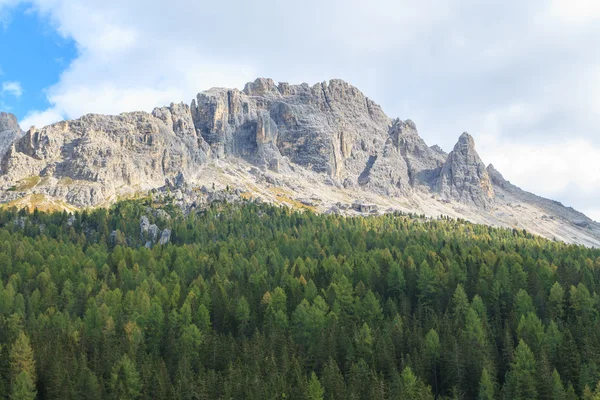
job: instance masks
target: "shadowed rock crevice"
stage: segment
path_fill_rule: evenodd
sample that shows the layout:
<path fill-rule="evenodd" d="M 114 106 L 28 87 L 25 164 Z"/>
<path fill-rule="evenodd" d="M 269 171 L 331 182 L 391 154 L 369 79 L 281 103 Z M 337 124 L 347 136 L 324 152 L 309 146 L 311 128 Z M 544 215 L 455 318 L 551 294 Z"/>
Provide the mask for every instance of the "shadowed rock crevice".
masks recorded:
<path fill-rule="evenodd" d="M 359 185 L 363 186 L 369 183 L 370 177 L 370 173 L 373 166 L 377 160 L 378 156 L 376 155 L 372 155 L 374 156 L 370 156 L 365 167 L 365 168 L 359 176 L 357 181 Z"/>

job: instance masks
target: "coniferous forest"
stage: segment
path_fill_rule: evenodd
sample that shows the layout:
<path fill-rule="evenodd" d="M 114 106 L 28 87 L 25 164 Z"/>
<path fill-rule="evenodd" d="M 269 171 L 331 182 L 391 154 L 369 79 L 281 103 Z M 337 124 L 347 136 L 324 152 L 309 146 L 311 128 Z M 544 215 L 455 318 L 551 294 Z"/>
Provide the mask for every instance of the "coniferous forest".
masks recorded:
<path fill-rule="evenodd" d="M 520 230 L 497 229 L 448 219 L 432 220 L 409 214 L 351 218 L 302 212 L 261 204 L 221 205 L 187 215 L 167 207 L 168 213 L 153 213 L 150 200 L 137 200 L 75 215 L 8 210 L 0 211 L 0 399 L 308 399 L 600 399 L 600 297 L 600 251 L 541 239 Z M 170 243 L 146 248 L 147 237 L 140 233 L 140 217 L 172 231 Z"/>

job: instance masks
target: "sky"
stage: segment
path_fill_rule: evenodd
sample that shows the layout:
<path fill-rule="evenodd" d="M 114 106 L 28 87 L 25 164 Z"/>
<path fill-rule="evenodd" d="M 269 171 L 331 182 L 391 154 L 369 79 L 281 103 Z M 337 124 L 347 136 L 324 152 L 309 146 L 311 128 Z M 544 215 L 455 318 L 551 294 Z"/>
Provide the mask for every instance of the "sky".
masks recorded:
<path fill-rule="evenodd" d="M 557 200 L 600 221 L 600 19 L 600 1 L 596 0 L 317 0 L 289 1 L 119 0 L 0 0 L 0 109 L 16 114 L 24 130 L 92 112 L 116 114 L 125 111 L 144 110 L 178 101 L 190 102 L 197 92 L 217 86 L 243 88 L 245 82 L 262 76 L 289 83 L 315 83 L 335 78 L 347 80 L 380 105 L 389 116 L 413 120 L 428 145 L 437 144 L 449 152 L 462 132 L 467 131 L 475 138 L 477 150 L 485 163 L 491 163 L 510 181 L 528 191 Z"/>

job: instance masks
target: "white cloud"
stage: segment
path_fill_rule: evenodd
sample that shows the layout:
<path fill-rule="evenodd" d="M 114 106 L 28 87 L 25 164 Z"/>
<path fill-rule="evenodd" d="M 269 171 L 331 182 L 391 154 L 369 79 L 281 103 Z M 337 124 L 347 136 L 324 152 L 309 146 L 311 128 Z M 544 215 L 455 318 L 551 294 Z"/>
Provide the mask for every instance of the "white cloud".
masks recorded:
<path fill-rule="evenodd" d="M 2 83 L 2 88 L 1 92 L 3 95 L 8 94 L 18 98 L 22 95 L 23 91 L 20 82 L 14 81 L 5 81 L 3 82 Z"/>
<path fill-rule="evenodd" d="M 22 0 L 0 0 L 0 28 L 6 28 L 8 24 L 10 21 L 10 14 L 8 11 L 9 9 L 19 3 Z"/>
<path fill-rule="evenodd" d="M 545 117 L 537 107 L 522 104 L 515 104 L 485 115 L 479 125 L 481 129 L 477 137 L 477 149 L 484 162 L 491 163 L 511 182 L 526 190 L 548 198 L 559 199 L 568 206 L 573 206 L 600 222 L 600 211 L 597 207 L 597 200 L 600 196 L 600 144 L 589 139 L 565 131 L 560 139 L 550 137 L 537 140 L 515 137 L 507 138 L 505 133 L 507 120 L 519 126 L 535 125 L 536 121 Z"/>
<path fill-rule="evenodd" d="M 359 0 L 252 1 L 232 0 L 216 2 L 189 0 L 173 0 L 166 5 L 158 0 L 28 0 L 33 9 L 49 19 L 60 34 L 77 42 L 78 56 L 62 74 L 58 82 L 46 91 L 51 108 L 30 113 L 23 122 L 24 126 L 77 117 L 86 113 L 119 113 L 124 111 L 145 110 L 174 101 L 189 101 L 199 91 L 215 86 L 238 87 L 260 75 L 294 83 L 312 83 L 338 77 L 351 82 L 384 107 L 389 116 L 414 119 L 426 141 L 450 150 L 462 131 L 473 133 L 485 162 L 493 162 L 509 179 L 531 191 L 561 200 L 578 208 L 592 211 L 590 187 L 600 187 L 597 180 L 600 140 L 600 52 L 595 51 L 600 40 L 600 2 L 596 0 L 493 0 L 482 2 L 467 0 L 374 0 L 367 3 Z"/>
<path fill-rule="evenodd" d="M 566 24 L 573 25 L 585 23 L 591 23 L 600 19 L 600 3 L 596 0 L 552 0 L 549 7 L 547 17 L 548 17 Z"/>
<path fill-rule="evenodd" d="M 33 126 L 38 127 L 43 127 L 48 125 L 65 119 L 66 118 L 57 111 L 53 109 L 49 109 L 44 111 L 33 111 L 27 114 L 24 119 L 20 121 L 20 125 L 22 129 L 28 129 Z"/>

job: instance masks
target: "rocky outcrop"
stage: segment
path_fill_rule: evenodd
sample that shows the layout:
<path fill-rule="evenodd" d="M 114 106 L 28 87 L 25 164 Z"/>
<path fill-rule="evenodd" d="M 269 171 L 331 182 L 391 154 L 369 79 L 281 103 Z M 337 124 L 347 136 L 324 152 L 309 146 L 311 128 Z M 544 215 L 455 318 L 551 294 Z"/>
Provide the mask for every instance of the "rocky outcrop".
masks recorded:
<path fill-rule="evenodd" d="M 494 198 L 494 192 L 491 181 L 485 166 L 475 150 L 475 145 L 473 137 L 465 132 L 460 137 L 452 152 L 448 156 L 447 160 L 442 166 L 439 177 L 436 184 L 435 189 L 444 200 L 453 200 L 474 205 L 478 207 L 487 208 Z"/>
<path fill-rule="evenodd" d="M 491 181 L 494 187 L 503 188 L 508 188 L 513 185 L 505 179 L 500 172 L 496 170 L 493 164 L 489 164 L 486 170 Z"/>
<path fill-rule="evenodd" d="M 111 116 L 90 114 L 73 121 L 64 121 L 39 129 L 22 132 L 12 114 L 0 113 L 0 203 L 20 204 L 27 207 L 38 206 L 41 198 L 70 207 L 85 207 L 109 204 L 123 197 L 160 188 L 172 202 L 191 210 L 199 201 L 226 202 L 261 198 L 290 205 L 346 213 L 340 200 L 352 197 L 386 199 L 380 209 L 399 206 L 407 211 L 440 212 L 513 226 L 520 222 L 513 217 L 514 204 L 532 205 L 556 225 L 546 232 L 559 232 L 565 220 L 569 225 L 569 240 L 578 240 L 583 229 L 586 244 L 600 243 L 600 226 L 574 210 L 523 191 L 504 179 L 491 165 L 486 169 L 476 152 L 473 137 L 463 133 L 450 155 L 436 145 L 429 147 L 420 136 L 413 120 L 389 119 L 380 107 L 350 84 L 336 79 L 312 85 L 293 85 L 260 78 L 245 85 L 244 90 L 215 88 L 199 93 L 191 104 L 175 103 L 146 112 L 134 112 Z M 141 222 L 140 233 L 150 245 L 169 242 L 170 232 L 161 232 L 146 219 Z M 322 192 L 341 193 L 331 198 L 332 202 L 315 202 L 309 189 Z M 245 188 L 229 191 L 229 183 L 243 181 Z M 205 184 L 213 189 L 196 190 Z"/>
<path fill-rule="evenodd" d="M 0 112 L 0 158 L 2 157 L 13 143 L 23 135 L 23 132 L 18 124 L 16 116 L 12 114 L 4 112 Z"/>
<path fill-rule="evenodd" d="M 189 107 L 183 103 L 157 108 L 150 114 L 142 112 L 126 113 L 117 116 L 87 115 L 75 121 L 65 121 L 40 129 L 31 128 L 6 154 L 2 162 L 0 188 L 6 190 L 27 186 L 27 191 L 59 198 L 78 207 L 93 206 L 111 201 L 117 196 L 167 185 L 176 186 L 181 177 L 193 182 L 204 164 L 213 160 L 226 160 L 231 157 L 241 158 L 265 170 L 287 173 L 299 167 L 321 174 L 333 185 L 361 188 L 390 196 L 409 194 L 414 184 L 430 186 L 431 175 L 440 164 L 439 155 L 427 147 L 419 137 L 412 122 L 393 123 L 374 102 L 367 98 L 356 88 L 338 79 L 313 85 L 291 85 L 262 78 L 247 84 L 243 90 L 216 88 L 198 94 Z M 38 182 L 34 188 L 20 183 L 25 181 Z"/>
<path fill-rule="evenodd" d="M 398 119 L 394 121 L 390 131 L 390 135 L 394 144 L 396 145 L 406 164 L 410 186 L 428 190 L 433 186 L 447 155 L 442 151 L 437 151 L 427 146 L 423 139 L 419 135 L 415 123 L 411 120 L 402 121 Z"/>
<path fill-rule="evenodd" d="M 77 120 L 60 122 L 38 130 L 32 127 L 5 155 L 2 164 L 0 186 L 6 190 L 24 181 L 41 178 L 47 184 L 40 184 L 35 188 L 38 193 L 61 198 L 71 204 L 81 207 L 98 205 L 119 194 L 136 192 L 162 186 L 166 179 L 174 178 L 179 174 L 198 174 L 197 166 L 207 160 L 206 145 L 195 136 L 195 131 L 189 128 L 191 118 L 189 110 L 182 106 L 173 105 L 167 108 L 154 110 L 155 116 L 142 112 L 127 113 L 117 116 L 87 115 Z"/>
<path fill-rule="evenodd" d="M 314 85 L 290 85 L 284 82 L 277 85 L 270 79 L 259 79 L 246 85 L 243 91 L 232 89 L 213 89 L 199 94 L 191 105 L 193 120 L 197 130 L 210 146 L 215 155 L 221 158 L 232 155 L 241 157 L 258 165 L 277 170 L 291 162 L 318 172 L 324 173 L 340 181 L 350 176 L 355 180 L 362 171 L 370 156 L 374 155 L 385 142 L 390 121 L 378 105 L 368 99 L 356 88 L 340 80 L 333 80 Z"/>

